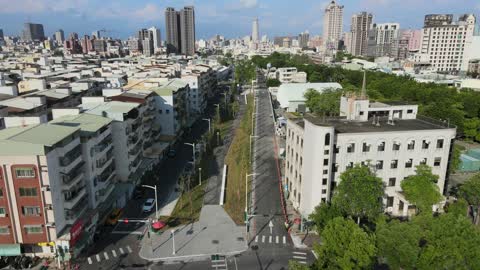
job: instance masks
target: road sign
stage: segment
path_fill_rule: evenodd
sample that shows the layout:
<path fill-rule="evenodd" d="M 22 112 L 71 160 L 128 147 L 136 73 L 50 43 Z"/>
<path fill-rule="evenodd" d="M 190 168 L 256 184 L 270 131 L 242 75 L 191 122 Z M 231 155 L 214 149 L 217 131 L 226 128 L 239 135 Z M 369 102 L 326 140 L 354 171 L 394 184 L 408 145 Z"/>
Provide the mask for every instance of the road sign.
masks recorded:
<path fill-rule="evenodd" d="M 273 224 L 271 220 L 270 219 L 269 225 L 268 225 L 270 229 L 270 234 L 274 233 L 272 232 L 274 224 L 273 226 Z"/>

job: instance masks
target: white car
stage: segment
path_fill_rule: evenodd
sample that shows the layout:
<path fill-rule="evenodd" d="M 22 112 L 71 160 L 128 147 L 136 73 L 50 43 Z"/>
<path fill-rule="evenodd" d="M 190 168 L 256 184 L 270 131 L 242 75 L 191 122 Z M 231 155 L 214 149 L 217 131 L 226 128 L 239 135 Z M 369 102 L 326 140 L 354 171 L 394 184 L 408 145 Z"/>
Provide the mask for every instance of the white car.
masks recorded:
<path fill-rule="evenodd" d="M 155 199 L 151 198 L 150 198 L 148 199 L 147 199 L 143 205 L 142 210 L 143 208 L 143 212 L 150 212 L 154 209 L 155 205 Z"/>

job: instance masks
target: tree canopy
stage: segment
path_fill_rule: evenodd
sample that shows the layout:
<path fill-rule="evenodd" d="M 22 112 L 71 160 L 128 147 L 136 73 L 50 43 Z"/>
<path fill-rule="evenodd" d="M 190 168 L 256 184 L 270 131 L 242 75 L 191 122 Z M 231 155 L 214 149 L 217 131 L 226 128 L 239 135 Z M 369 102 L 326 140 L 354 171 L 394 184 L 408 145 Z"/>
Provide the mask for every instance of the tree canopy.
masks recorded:
<path fill-rule="evenodd" d="M 480 174 L 476 174 L 465 182 L 460 188 L 459 191 L 459 195 L 463 198 L 468 202 L 468 204 L 472 205 L 476 214 L 474 220 L 474 222 L 477 226 L 480 222 Z"/>
<path fill-rule="evenodd" d="M 342 217 L 337 217 L 327 223 L 326 227 L 321 234 L 322 241 L 322 245 L 316 245 L 314 248 L 317 255 L 318 259 L 315 265 L 317 269 L 363 269 L 371 266 L 376 252 L 374 236 L 369 234 L 364 231 L 350 219 L 346 219 Z"/>
<path fill-rule="evenodd" d="M 306 105 L 310 110 L 312 112 L 322 115 L 327 115 L 329 116 L 338 115 L 340 110 L 340 98 L 342 94 L 342 90 L 334 89 L 329 88 L 319 92 L 313 89 L 308 89 L 304 95 L 306 99 Z"/>
<path fill-rule="evenodd" d="M 375 176 L 367 166 L 356 165 L 352 168 L 348 169 L 340 175 L 340 182 L 335 191 L 333 199 L 333 204 L 346 214 L 357 218 L 358 222 L 359 222 L 361 218 L 367 218 L 370 220 L 374 220 L 383 211 L 382 199 L 384 195 L 384 188 L 381 178 Z"/>
<path fill-rule="evenodd" d="M 268 80 L 267 78 L 266 85 L 268 87 L 277 87 L 281 85 L 281 83 L 278 79 L 274 79 L 270 78 Z"/>
<path fill-rule="evenodd" d="M 318 234 L 320 234 L 327 224 L 328 222 L 337 217 L 343 216 L 342 212 L 336 206 L 329 203 L 321 203 L 320 205 L 316 206 L 314 211 L 309 217 L 309 219 L 313 221 L 315 224 Z"/>
<path fill-rule="evenodd" d="M 436 183 L 438 179 L 438 176 L 433 174 L 430 167 L 426 165 L 418 165 L 416 168 L 416 174 L 408 177 L 404 179 L 401 183 L 401 187 L 405 195 L 405 198 L 411 203 L 415 205 L 422 212 L 428 213 L 432 206 L 440 202 L 442 198 L 442 196 Z"/>

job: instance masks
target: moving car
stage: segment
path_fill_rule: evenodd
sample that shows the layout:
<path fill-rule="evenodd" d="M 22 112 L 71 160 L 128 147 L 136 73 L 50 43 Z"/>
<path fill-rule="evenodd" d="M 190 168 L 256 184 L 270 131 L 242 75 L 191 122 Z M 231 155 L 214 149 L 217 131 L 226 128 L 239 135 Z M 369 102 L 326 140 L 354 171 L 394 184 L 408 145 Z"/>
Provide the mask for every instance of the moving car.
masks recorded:
<path fill-rule="evenodd" d="M 154 209 L 155 205 L 155 199 L 151 198 L 150 198 L 148 199 L 147 199 L 143 205 L 142 209 L 144 213 L 145 212 L 150 212 Z"/>
<path fill-rule="evenodd" d="M 111 212 L 109 216 L 105 222 L 105 225 L 109 225 L 111 226 L 116 225 L 118 221 L 123 213 L 123 209 L 117 208 Z"/>

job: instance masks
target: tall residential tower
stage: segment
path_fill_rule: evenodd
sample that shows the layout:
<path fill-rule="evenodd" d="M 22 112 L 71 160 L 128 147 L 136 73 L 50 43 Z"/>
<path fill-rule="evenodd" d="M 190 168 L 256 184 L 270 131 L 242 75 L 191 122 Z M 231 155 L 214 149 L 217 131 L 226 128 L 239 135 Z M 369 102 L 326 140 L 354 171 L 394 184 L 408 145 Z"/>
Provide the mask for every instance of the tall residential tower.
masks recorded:
<path fill-rule="evenodd" d="M 165 11 L 166 38 L 167 52 L 170 53 L 180 53 L 186 55 L 193 55 L 195 51 L 195 14 L 193 6 L 187 6 L 179 11 L 175 11 L 175 8 L 167 7 Z"/>
<path fill-rule="evenodd" d="M 331 3 L 326 7 L 324 15 L 323 33 L 323 37 L 324 41 L 326 47 L 332 49 L 338 49 L 338 43 L 340 39 L 343 32 L 343 10 L 344 6 L 338 5 L 335 1 L 331 1 Z"/>
<path fill-rule="evenodd" d="M 372 24 L 373 17 L 372 13 L 362 12 L 352 16 L 351 27 L 351 54 L 355 56 L 360 55 L 366 55 L 368 46 L 368 34 Z"/>
<path fill-rule="evenodd" d="M 252 24 L 252 41 L 254 42 L 258 42 L 259 40 L 259 25 L 258 18 L 255 18 Z"/>

